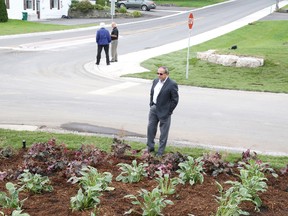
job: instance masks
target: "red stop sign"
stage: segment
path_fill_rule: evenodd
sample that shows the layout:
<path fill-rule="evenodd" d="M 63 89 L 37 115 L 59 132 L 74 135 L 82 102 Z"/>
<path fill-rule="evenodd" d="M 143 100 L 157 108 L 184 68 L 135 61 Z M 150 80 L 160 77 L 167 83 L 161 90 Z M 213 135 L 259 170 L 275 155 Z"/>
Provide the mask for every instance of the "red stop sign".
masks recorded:
<path fill-rule="evenodd" d="M 188 25 L 189 29 L 192 29 L 194 21 L 194 18 L 192 13 L 190 13 L 188 19 Z"/>

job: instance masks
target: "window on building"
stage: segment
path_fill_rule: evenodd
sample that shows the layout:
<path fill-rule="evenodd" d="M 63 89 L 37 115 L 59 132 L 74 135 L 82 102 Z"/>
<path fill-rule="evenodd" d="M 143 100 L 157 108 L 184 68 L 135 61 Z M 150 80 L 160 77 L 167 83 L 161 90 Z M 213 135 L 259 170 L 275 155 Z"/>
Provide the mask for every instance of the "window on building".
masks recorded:
<path fill-rule="evenodd" d="M 59 4 L 59 0 L 50 0 L 50 7 L 51 9 L 54 8 L 60 9 L 59 5 L 60 6 Z"/>
<path fill-rule="evenodd" d="M 32 9 L 33 8 L 33 4 L 32 0 L 25 0 L 25 5 L 26 7 L 24 8 L 28 9 Z"/>

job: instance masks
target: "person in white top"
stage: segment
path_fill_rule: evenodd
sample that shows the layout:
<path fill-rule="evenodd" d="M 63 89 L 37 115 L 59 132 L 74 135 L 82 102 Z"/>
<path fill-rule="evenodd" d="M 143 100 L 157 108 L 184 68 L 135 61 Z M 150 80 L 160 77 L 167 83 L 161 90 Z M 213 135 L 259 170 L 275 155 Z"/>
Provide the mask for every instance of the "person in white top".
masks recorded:
<path fill-rule="evenodd" d="M 171 122 L 171 116 L 179 101 L 178 87 L 177 83 L 169 78 L 169 72 L 166 66 L 159 67 L 157 72 L 158 78 L 154 79 L 150 92 L 150 107 L 148 123 L 147 132 L 147 148 L 148 152 L 155 152 L 155 138 L 159 122 L 160 122 L 160 132 L 159 147 L 156 156 L 162 156 L 164 153 L 168 138 L 169 131 Z"/>

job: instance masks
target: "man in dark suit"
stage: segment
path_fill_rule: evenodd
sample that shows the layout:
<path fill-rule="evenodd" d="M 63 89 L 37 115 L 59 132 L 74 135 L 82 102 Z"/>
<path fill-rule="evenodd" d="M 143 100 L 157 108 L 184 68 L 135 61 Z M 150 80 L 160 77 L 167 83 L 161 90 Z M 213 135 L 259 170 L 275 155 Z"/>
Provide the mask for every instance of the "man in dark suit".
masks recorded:
<path fill-rule="evenodd" d="M 154 79 L 150 93 L 150 104 L 149 121 L 147 131 L 147 144 L 148 152 L 154 152 L 155 141 L 154 141 L 157 131 L 158 124 L 160 121 L 160 131 L 159 148 L 156 156 L 162 156 L 164 152 L 166 145 L 168 137 L 170 126 L 171 120 L 171 116 L 178 103 L 179 98 L 178 91 L 178 87 L 177 83 L 169 78 L 169 72 L 167 67 L 163 66 L 159 67 L 157 72 L 158 78 Z"/>

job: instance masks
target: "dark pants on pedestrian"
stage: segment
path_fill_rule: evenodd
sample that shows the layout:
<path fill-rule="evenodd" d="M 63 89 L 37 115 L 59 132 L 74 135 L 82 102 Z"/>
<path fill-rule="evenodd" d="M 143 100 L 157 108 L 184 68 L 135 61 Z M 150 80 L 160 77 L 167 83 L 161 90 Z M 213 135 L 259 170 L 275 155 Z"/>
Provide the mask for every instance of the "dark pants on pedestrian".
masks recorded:
<path fill-rule="evenodd" d="M 98 45 L 97 52 L 96 60 L 96 64 L 99 65 L 101 57 L 102 49 L 104 48 L 105 53 L 106 57 L 106 64 L 108 65 L 110 64 L 109 57 L 109 44 L 105 45 Z"/>
<path fill-rule="evenodd" d="M 157 131 L 158 124 L 160 121 L 160 130 L 159 147 L 157 155 L 163 155 L 167 143 L 168 135 L 170 127 L 171 121 L 171 115 L 164 119 L 159 119 L 157 114 L 156 111 L 156 105 L 152 105 L 154 106 L 151 106 L 149 114 L 149 121 L 147 131 L 147 143 L 148 151 L 154 151 L 155 141 L 154 141 Z"/>

